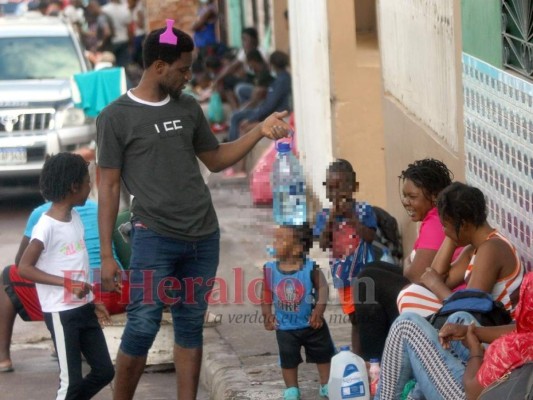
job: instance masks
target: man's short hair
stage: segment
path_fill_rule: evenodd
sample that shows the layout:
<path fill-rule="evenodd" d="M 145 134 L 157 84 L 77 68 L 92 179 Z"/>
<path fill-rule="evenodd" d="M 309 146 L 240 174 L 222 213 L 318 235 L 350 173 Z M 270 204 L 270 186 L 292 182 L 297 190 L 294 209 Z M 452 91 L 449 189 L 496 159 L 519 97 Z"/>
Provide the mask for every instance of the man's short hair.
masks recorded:
<path fill-rule="evenodd" d="M 143 63 L 145 69 L 150 67 L 156 60 L 161 60 L 169 64 L 173 63 L 180 58 L 182 53 L 188 53 L 194 51 L 194 43 L 191 37 L 186 33 L 173 27 L 173 33 L 177 36 L 178 40 L 176 45 L 165 43 L 159 43 L 160 35 L 166 31 L 166 28 L 162 28 L 151 31 L 147 36 L 143 44 Z"/>

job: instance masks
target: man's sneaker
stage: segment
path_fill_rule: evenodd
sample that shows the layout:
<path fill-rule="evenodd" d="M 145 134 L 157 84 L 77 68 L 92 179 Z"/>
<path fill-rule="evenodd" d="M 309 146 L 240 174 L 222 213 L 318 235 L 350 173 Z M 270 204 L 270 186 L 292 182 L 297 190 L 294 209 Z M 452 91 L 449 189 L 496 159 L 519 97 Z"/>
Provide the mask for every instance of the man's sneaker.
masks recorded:
<path fill-rule="evenodd" d="M 319 392 L 319 397 L 324 398 L 329 398 L 328 384 L 322 384 L 324 385 L 320 385 Z"/>
<path fill-rule="evenodd" d="M 284 400 L 300 400 L 300 392 L 299 388 L 295 387 L 289 387 L 291 388 L 287 388 L 284 392 Z"/>

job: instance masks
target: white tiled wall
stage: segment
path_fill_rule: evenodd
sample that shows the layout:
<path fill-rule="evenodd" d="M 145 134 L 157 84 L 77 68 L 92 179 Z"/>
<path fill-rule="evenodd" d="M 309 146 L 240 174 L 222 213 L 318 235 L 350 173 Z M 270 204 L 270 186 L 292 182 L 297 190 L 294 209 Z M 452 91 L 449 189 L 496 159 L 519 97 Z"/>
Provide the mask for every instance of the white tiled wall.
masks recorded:
<path fill-rule="evenodd" d="M 463 70 L 465 126 L 466 180 L 483 191 L 488 199 L 490 222 L 509 238 L 516 247 L 524 264 L 533 272 L 533 84 L 523 79 L 496 68 L 463 52 Z"/>

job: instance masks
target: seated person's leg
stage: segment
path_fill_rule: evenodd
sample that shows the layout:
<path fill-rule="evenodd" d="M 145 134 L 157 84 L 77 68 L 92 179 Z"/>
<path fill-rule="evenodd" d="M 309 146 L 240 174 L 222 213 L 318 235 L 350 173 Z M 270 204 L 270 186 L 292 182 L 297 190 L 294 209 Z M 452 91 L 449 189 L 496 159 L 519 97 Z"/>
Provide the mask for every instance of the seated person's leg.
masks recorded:
<path fill-rule="evenodd" d="M 399 313 L 410 312 L 416 313 L 424 317 L 426 317 L 438 311 L 442 306 L 442 302 L 434 293 L 423 286 L 414 283 L 409 285 L 399 293 L 397 301 Z"/>
<path fill-rule="evenodd" d="M 417 389 L 421 390 L 427 399 L 446 398 L 460 399 L 464 397 L 464 389 L 462 379 L 465 367 L 461 360 L 442 347 L 439 341 L 438 332 L 429 322 L 419 315 L 412 313 L 404 313 L 398 318 L 391 328 L 383 355 L 381 372 L 377 398 L 395 399 L 400 398 L 404 387 L 411 378 L 415 378 L 417 382 Z"/>
<path fill-rule="evenodd" d="M 357 331 L 360 349 L 359 355 L 366 360 L 373 358 L 382 358 L 382 354 L 387 336 L 390 326 L 383 308 L 381 305 L 377 304 L 357 304 L 357 310 L 354 314 L 355 323 L 352 326 L 352 336 L 354 330 Z"/>
<path fill-rule="evenodd" d="M 7 372 L 11 369 L 10 347 L 14 321 L 16 316 L 15 308 L 8 297 L 5 288 L 2 277 L 0 276 L 1 281 L 0 284 L 0 372 Z M 9 270 L 10 267 L 6 267 L 2 275 Z"/>
<path fill-rule="evenodd" d="M 477 326 L 481 326 L 474 316 L 468 312 L 460 311 L 461 312 L 456 312 L 449 316 L 445 323 L 453 323 L 463 325 L 470 325 L 473 321 Z M 450 341 L 450 350 L 462 360 L 466 362 L 469 356 L 469 350 L 463 345 L 462 341 Z"/>
<path fill-rule="evenodd" d="M 20 277 L 16 266 L 8 266 L 3 271 L 0 277 L 0 372 L 6 372 L 12 370 L 10 355 L 10 347 L 14 323 L 17 312 L 24 321 L 42 321 L 43 317 L 41 307 L 36 293 L 35 284 Z"/>
<path fill-rule="evenodd" d="M 239 82 L 235 87 L 234 91 L 236 96 L 240 106 L 241 105 L 242 105 L 250 100 L 252 96 L 252 93 L 254 89 L 254 85 L 250 83 L 246 82 Z"/>
<path fill-rule="evenodd" d="M 364 284 L 367 290 L 361 290 L 359 294 L 361 302 L 366 302 L 374 300 L 383 306 L 388 318 L 390 325 L 397 318 L 399 314 L 396 301 L 398 295 L 403 288 L 411 282 L 398 272 L 399 269 L 387 263 L 379 262 L 375 262 L 368 265 L 357 277 L 359 285 Z M 363 294 L 367 294 L 370 287 L 374 289 L 369 293 L 374 295 L 374 299 L 366 299 Z"/>
<path fill-rule="evenodd" d="M 252 111 L 250 110 L 244 110 L 240 111 L 234 112 L 231 118 L 230 123 L 230 127 L 228 135 L 228 141 L 232 141 L 237 140 L 240 136 L 240 127 L 241 123 L 245 120 L 251 115 Z"/>
<path fill-rule="evenodd" d="M 224 77 L 223 81 L 218 89 L 223 96 L 223 100 L 225 100 L 230 106 L 232 110 L 238 109 L 239 105 L 238 99 L 235 94 L 235 88 L 237 84 L 245 80 L 232 75 Z"/>
<path fill-rule="evenodd" d="M 409 281 L 397 272 L 395 268 L 386 263 L 376 262 L 369 265 L 360 273 L 355 281 L 356 289 L 354 293 L 357 310 L 357 327 L 359 331 L 362 354 L 364 358 L 381 357 L 390 326 L 399 314 L 396 303 L 397 295 Z"/>
<path fill-rule="evenodd" d="M 42 321 L 44 320 L 42 311 L 35 286 L 35 283 L 19 276 L 17 267 L 13 265 L 5 269 L 2 277 L 5 291 L 17 314 L 25 321 Z"/>

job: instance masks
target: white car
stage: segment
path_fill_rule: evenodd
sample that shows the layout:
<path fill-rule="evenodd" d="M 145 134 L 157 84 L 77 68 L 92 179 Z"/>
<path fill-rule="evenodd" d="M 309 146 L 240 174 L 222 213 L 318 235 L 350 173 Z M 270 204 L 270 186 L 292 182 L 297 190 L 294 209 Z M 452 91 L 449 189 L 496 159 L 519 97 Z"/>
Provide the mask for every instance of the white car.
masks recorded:
<path fill-rule="evenodd" d="M 34 185 L 37 181 L 46 156 L 63 151 L 71 151 L 89 144 L 95 139 L 96 131 L 94 119 L 88 118 L 81 109 L 75 108 L 72 99 L 71 82 L 74 74 L 84 72 L 90 69 L 90 64 L 85 56 L 77 34 L 67 22 L 58 17 L 46 17 L 31 12 L 21 17 L 0 17 L 0 187 L 29 184 Z"/>
<path fill-rule="evenodd" d="M 23 15 L 28 9 L 28 0 L 0 0 L 0 16 L 9 15 Z"/>

